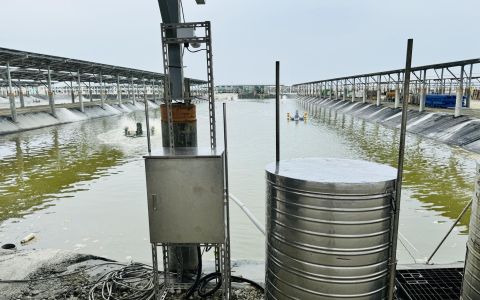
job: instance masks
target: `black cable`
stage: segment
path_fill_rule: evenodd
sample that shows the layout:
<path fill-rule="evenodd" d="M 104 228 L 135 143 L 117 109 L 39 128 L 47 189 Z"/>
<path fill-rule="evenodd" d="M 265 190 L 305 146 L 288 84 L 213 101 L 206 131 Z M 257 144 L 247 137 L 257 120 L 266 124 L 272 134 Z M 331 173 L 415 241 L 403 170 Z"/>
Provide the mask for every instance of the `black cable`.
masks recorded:
<path fill-rule="evenodd" d="M 264 287 L 261 286 L 261 285 L 254 281 L 249 279 L 237 276 L 231 276 L 231 278 L 232 282 L 243 283 L 248 283 L 263 293 L 264 291 Z"/>
<path fill-rule="evenodd" d="M 205 298 L 210 296 L 214 294 L 217 290 L 221 288 L 222 282 L 221 272 L 215 272 L 204 276 L 203 279 L 202 277 L 198 286 L 198 294 L 201 298 Z M 207 285 L 210 281 L 214 280 L 217 279 L 217 283 L 216 284 L 211 290 L 207 291 L 206 289 Z"/>
<path fill-rule="evenodd" d="M 185 47 L 187 50 L 188 51 L 191 53 L 196 53 L 202 51 L 206 51 L 206 49 L 191 50 L 190 51 L 189 47 Z"/>
<path fill-rule="evenodd" d="M 201 279 L 203 265 L 202 267 L 202 252 L 199 245 L 198 247 L 197 245 L 197 260 L 198 258 L 197 271 L 196 278 L 194 284 L 187 290 L 186 297 L 187 299 L 192 296 L 197 289 Z"/>

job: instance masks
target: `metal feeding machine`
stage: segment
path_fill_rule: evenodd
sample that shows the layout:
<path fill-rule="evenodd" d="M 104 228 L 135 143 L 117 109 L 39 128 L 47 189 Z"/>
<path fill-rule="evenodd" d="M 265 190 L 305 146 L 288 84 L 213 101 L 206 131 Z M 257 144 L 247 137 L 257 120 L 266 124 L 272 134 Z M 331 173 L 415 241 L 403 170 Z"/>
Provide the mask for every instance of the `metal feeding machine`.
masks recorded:
<path fill-rule="evenodd" d="M 228 170 L 226 146 L 226 131 L 224 131 L 225 150 L 216 148 L 216 140 L 214 90 L 210 26 L 210 22 L 196 22 L 192 23 L 166 23 L 161 25 L 165 79 L 164 105 L 161 106 L 163 147 L 151 152 L 150 136 L 148 135 L 149 154 L 144 156 L 146 174 L 149 223 L 156 299 L 165 299 L 168 294 L 179 291 L 185 291 L 187 298 L 197 292 L 200 296 L 213 294 L 216 290 L 221 289 L 223 299 L 230 299 L 230 251 L 228 195 Z M 196 46 L 204 44 L 205 48 L 196 51 L 206 51 L 207 62 L 210 141 L 210 148 L 196 148 L 196 129 L 195 106 L 191 103 L 187 87 L 183 90 L 183 66 L 181 56 L 182 48 L 192 44 Z M 215 272 L 202 277 L 202 253 L 213 248 L 215 257 Z M 163 284 L 160 283 L 157 248 L 162 248 L 163 266 Z M 214 288 L 206 292 L 207 283 L 215 281 Z M 198 28 L 205 33 L 200 36 L 193 35 Z M 148 107 L 146 103 L 147 127 L 148 127 Z"/>

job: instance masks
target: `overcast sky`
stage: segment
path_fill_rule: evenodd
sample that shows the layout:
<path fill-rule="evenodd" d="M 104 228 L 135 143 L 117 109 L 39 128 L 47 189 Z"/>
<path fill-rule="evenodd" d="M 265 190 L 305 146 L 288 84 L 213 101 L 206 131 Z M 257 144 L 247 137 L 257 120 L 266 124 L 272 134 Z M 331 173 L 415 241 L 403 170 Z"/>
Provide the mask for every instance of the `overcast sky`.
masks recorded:
<path fill-rule="evenodd" d="M 480 38 L 479 33 L 480 1 L 476 0 L 244 0 L 206 0 L 207 4 L 202 6 L 196 5 L 194 0 L 183 0 L 186 21 L 201 21 L 208 20 L 212 21 L 215 84 L 265 84 L 274 83 L 274 61 L 280 59 L 282 66 L 282 84 L 289 84 L 348 75 L 403 67 L 407 37 L 414 38 L 413 66 L 479 57 Z M 1 0 L 0 47 L 24 50 L 162 72 L 160 30 L 161 18 L 156 0 Z M 205 79 L 204 58 L 203 54 L 185 54 L 185 75 Z"/>

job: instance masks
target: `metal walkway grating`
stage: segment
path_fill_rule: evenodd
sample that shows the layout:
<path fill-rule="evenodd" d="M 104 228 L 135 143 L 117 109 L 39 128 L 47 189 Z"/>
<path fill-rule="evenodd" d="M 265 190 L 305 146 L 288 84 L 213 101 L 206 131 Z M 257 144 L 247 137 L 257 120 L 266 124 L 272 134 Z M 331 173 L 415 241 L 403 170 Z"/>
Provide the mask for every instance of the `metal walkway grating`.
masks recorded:
<path fill-rule="evenodd" d="M 431 268 L 427 269 L 398 270 L 396 276 L 399 300 L 446 300 L 453 299 L 458 300 L 460 295 L 463 275 L 463 268 Z"/>

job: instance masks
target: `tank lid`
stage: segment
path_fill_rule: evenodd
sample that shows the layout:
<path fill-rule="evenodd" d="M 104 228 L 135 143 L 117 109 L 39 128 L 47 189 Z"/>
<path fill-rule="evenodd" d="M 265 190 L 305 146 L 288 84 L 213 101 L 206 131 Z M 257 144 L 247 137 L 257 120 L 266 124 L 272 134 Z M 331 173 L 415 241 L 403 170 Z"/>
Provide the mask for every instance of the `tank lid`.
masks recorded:
<path fill-rule="evenodd" d="M 323 183 L 334 183 L 357 184 L 383 182 L 396 180 L 397 172 L 395 168 L 386 165 L 360 160 L 343 159 L 333 158 L 301 158 L 299 159 L 285 160 L 268 164 L 266 168 L 267 173 L 279 177 L 292 179 L 297 181 Z"/>

